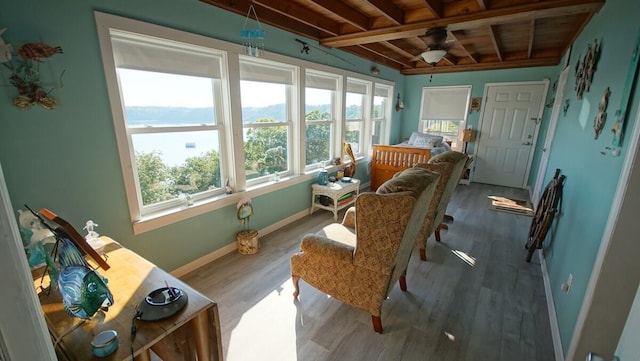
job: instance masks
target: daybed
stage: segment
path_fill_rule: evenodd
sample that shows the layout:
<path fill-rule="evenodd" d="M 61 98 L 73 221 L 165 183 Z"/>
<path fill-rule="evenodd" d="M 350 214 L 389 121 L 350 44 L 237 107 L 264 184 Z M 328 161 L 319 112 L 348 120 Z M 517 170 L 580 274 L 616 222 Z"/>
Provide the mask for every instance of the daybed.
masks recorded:
<path fill-rule="evenodd" d="M 410 138 L 406 141 L 396 145 L 374 145 L 370 167 L 371 173 L 370 190 L 374 191 L 387 180 L 392 178 L 397 172 L 410 168 L 420 163 L 427 163 L 431 157 L 445 152 L 451 149 L 448 144 L 444 141 L 442 136 L 425 133 L 413 132 Z"/>

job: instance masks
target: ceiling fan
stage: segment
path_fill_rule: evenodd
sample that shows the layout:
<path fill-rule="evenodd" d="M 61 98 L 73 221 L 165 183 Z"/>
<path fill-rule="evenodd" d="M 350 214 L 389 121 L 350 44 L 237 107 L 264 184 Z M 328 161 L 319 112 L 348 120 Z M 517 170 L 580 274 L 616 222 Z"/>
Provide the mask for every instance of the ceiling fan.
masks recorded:
<path fill-rule="evenodd" d="M 422 50 L 421 54 L 412 59 L 413 61 L 418 60 L 422 60 L 431 65 L 435 65 L 444 57 L 455 41 L 455 40 L 447 41 L 448 33 L 446 27 L 435 27 L 427 30 L 424 36 L 419 37 L 424 41 L 427 48 Z"/>

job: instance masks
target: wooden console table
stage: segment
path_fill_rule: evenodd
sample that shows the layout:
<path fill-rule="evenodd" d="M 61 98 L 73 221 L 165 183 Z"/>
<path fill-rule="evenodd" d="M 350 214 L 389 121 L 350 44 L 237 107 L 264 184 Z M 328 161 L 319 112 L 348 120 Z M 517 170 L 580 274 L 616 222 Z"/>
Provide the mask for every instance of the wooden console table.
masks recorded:
<path fill-rule="evenodd" d="M 136 361 L 151 361 L 150 349 L 163 360 L 206 361 L 223 361 L 219 318 L 217 304 L 188 285 L 107 237 L 100 237 L 106 242 L 105 251 L 111 268 L 106 271 L 98 269 L 99 273 L 108 279 L 108 286 L 114 298 L 114 303 L 107 312 L 99 311 L 94 317 L 62 337 L 55 350 L 59 359 L 73 361 L 96 360 L 120 361 L 131 360 L 131 345 Z M 158 321 L 149 322 L 136 320 L 137 332 L 132 345 L 131 338 L 131 326 L 137 304 L 142 301 L 147 294 L 156 289 L 164 287 L 166 281 L 170 286 L 182 289 L 188 296 L 188 304 L 174 316 Z M 63 307 L 59 290 L 43 291 L 40 282 L 43 269 L 33 271 L 34 280 L 47 324 L 53 340 L 57 340 L 62 334 L 82 321 L 66 314 Z M 120 343 L 115 353 L 105 358 L 97 358 L 91 354 L 91 341 L 96 334 L 109 329 L 117 330 Z M 44 280 L 43 287 L 49 287 L 48 275 Z"/>

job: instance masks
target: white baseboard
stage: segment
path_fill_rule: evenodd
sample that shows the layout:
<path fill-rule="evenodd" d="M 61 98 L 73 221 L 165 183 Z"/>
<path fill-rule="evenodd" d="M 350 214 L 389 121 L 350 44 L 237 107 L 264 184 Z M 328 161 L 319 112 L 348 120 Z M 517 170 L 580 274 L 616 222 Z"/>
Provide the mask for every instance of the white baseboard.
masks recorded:
<path fill-rule="evenodd" d="M 237 244 L 235 240 L 220 248 L 201 257 L 193 261 L 170 272 L 174 276 L 179 278 L 217 259 L 237 250 Z M 306 209 L 281 220 L 258 231 L 260 236 L 264 236 L 277 230 L 309 214 L 309 209 Z"/>
<path fill-rule="evenodd" d="M 564 356 L 557 317 L 554 300 L 545 259 L 542 251 L 538 251 L 544 284 L 551 331 L 555 354 L 555 361 L 564 361 Z"/>

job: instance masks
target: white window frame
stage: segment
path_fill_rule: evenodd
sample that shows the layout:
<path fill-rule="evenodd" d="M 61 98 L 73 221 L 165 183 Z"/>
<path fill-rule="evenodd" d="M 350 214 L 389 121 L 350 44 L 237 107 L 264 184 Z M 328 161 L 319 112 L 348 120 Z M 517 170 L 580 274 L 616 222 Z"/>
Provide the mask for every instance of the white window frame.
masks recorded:
<path fill-rule="evenodd" d="M 287 169 L 278 173 L 278 177 L 286 177 L 291 175 L 297 173 L 297 169 L 294 154 L 294 148 L 296 144 L 294 134 L 298 123 L 294 116 L 297 108 L 297 93 L 299 74 L 299 67 L 288 64 L 257 58 L 242 55 L 239 57 L 240 63 L 240 80 L 248 80 L 268 83 L 285 85 L 286 89 L 285 119 L 274 123 L 247 123 L 242 121 L 243 132 L 248 129 L 253 129 L 273 127 L 287 127 Z M 273 181 L 275 177 L 272 173 L 255 178 L 245 180 L 248 187 L 255 186 L 259 184 Z M 270 68 L 273 72 L 271 73 L 267 72 Z M 248 73 L 242 69 L 249 69 Z"/>
<path fill-rule="evenodd" d="M 96 11 L 95 16 L 108 94 L 114 123 L 114 127 L 123 176 L 123 180 L 134 234 L 139 234 L 218 209 L 234 205 L 243 197 L 254 197 L 302 183 L 315 177 L 315 169 L 306 169 L 304 157 L 305 135 L 304 102 L 305 84 L 303 75 L 306 68 L 334 75 L 340 78 L 335 100 L 335 130 L 332 135 L 333 144 L 332 157 L 344 157 L 345 102 L 348 77 L 361 82 L 369 83 L 369 91 L 366 97 L 363 112 L 366 118 L 363 136 L 364 142 L 362 147 L 365 153 L 369 153 L 368 142 L 370 137 L 368 119 L 371 115 L 372 89 L 378 83 L 393 87 L 394 82 L 342 69 L 265 51 L 259 58 L 298 68 L 297 85 L 290 88 L 291 104 L 289 117 L 291 138 L 290 175 L 281 175 L 280 179 L 249 185 L 245 177 L 244 166 L 242 108 L 239 100 L 240 90 L 239 60 L 245 54 L 242 45 L 236 44 L 175 29 Z M 109 30 L 114 29 L 219 50 L 224 54 L 224 68 L 221 75 L 221 106 L 215 108 L 222 113 L 216 117 L 220 126 L 220 153 L 221 171 L 227 178 L 234 193 L 217 195 L 196 201 L 194 205 L 187 207 L 183 205 L 160 212 L 142 216 L 137 203 L 136 182 L 131 171 L 133 160 L 123 113 L 122 99 L 119 90 Z M 389 120 L 383 144 L 389 143 L 390 114 Z M 358 159 L 369 154 L 362 153 Z"/>
<path fill-rule="evenodd" d="M 320 71 L 309 68 L 305 70 L 304 105 L 302 106 L 305 124 L 305 141 L 304 143 L 306 147 L 306 130 L 309 125 L 330 125 L 329 142 L 329 159 L 322 160 L 318 162 L 307 164 L 305 158 L 305 171 L 310 171 L 324 166 L 324 161 L 329 161 L 336 157 L 334 151 L 336 144 L 341 142 L 339 121 L 341 117 L 339 96 L 341 92 L 342 76 L 337 74 Z M 311 88 L 320 89 L 332 91 L 330 108 L 331 112 L 331 117 L 327 120 L 314 120 L 310 121 L 306 120 L 306 109 L 307 89 Z"/>
<path fill-rule="evenodd" d="M 458 133 L 456 138 L 457 144 L 452 148 L 455 150 L 461 150 L 460 142 L 463 131 L 466 125 L 472 86 L 470 85 L 461 85 L 457 86 L 423 87 L 421 99 L 420 122 L 420 131 L 427 133 L 444 135 L 448 133 L 428 131 L 427 124 L 430 121 L 447 121 L 458 122 Z"/>
<path fill-rule="evenodd" d="M 370 129 L 372 94 L 372 88 L 374 83 L 370 81 L 355 77 L 347 77 L 345 89 L 345 113 L 344 118 L 345 124 L 343 133 L 344 141 L 346 143 L 346 137 L 347 125 L 350 123 L 360 123 L 359 145 L 358 150 L 356 150 L 354 154 L 358 159 L 368 154 L 370 139 Z M 346 109 L 347 109 L 346 98 L 348 93 L 357 94 L 362 95 L 361 114 L 361 118 L 347 118 Z"/>
<path fill-rule="evenodd" d="M 378 144 L 388 144 L 388 142 L 390 131 L 392 111 L 392 102 L 394 91 L 394 87 L 391 85 L 379 83 L 375 83 L 372 97 L 373 97 L 371 104 L 371 125 L 368 137 L 369 143 L 368 149 L 372 149 L 372 145 L 376 144 L 373 140 L 373 132 L 375 128 L 374 123 L 379 122 L 380 124 L 380 132 L 379 137 L 380 141 Z M 383 102 L 384 108 L 379 118 L 375 118 L 375 96 L 386 99 Z"/>

